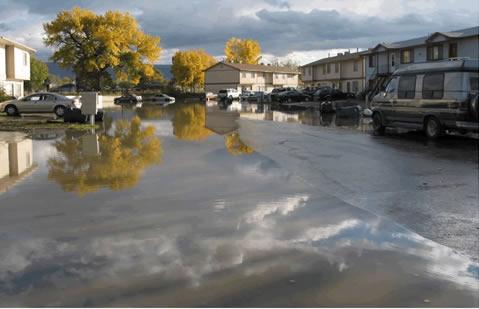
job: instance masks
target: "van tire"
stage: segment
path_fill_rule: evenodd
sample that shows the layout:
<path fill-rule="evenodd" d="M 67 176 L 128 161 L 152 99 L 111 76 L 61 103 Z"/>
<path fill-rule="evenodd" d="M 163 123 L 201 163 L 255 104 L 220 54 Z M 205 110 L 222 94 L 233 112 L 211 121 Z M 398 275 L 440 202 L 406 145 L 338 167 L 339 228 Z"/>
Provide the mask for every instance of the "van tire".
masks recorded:
<path fill-rule="evenodd" d="M 9 116 L 17 116 L 19 114 L 18 111 L 17 107 L 13 105 L 7 105 L 4 110 L 8 117 Z"/>
<path fill-rule="evenodd" d="M 384 135 L 386 127 L 385 127 L 383 123 L 381 114 L 379 112 L 375 112 L 372 116 L 373 122 L 373 127 L 374 133 L 378 134 L 379 135 Z"/>
<path fill-rule="evenodd" d="M 427 137 L 431 139 L 436 139 L 442 135 L 443 131 L 442 126 L 438 119 L 434 116 L 430 116 L 425 119 L 424 124 L 424 131 Z"/>

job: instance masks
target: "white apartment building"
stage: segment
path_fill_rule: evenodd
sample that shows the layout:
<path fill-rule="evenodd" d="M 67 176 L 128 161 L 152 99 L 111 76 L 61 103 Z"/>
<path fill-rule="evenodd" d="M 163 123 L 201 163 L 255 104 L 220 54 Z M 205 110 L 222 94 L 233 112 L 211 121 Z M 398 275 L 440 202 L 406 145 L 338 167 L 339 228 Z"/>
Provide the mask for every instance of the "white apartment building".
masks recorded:
<path fill-rule="evenodd" d="M 222 62 L 218 63 L 210 67 L 205 70 L 205 91 L 216 93 L 221 89 L 232 88 L 240 90 L 264 91 L 268 92 L 277 87 L 297 87 L 299 80 L 299 72 L 293 69 L 286 67 L 279 67 L 267 65 L 253 64 L 242 64 Z"/>
<path fill-rule="evenodd" d="M 8 95 L 19 97 L 24 96 L 24 81 L 30 80 L 30 57 L 36 50 L 22 44 L 6 38 L 0 35 L 0 88 L 3 88 Z"/>

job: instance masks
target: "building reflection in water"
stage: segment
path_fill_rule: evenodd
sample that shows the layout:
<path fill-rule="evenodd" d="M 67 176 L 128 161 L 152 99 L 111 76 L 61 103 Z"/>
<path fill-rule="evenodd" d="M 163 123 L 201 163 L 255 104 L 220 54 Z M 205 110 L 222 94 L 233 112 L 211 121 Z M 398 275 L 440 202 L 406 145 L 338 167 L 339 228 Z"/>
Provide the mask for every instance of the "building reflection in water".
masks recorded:
<path fill-rule="evenodd" d="M 55 142 L 54 145 L 58 154 L 48 160 L 49 172 L 48 178 L 57 182 L 66 192 L 74 192 L 80 195 L 96 191 L 102 188 L 106 188 L 117 191 L 135 187 L 138 183 L 144 170 L 148 167 L 160 164 L 163 152 L 161 141 L 155 134 L 155 128 L 150 126 L 142 128 L 140 119 L 135 117 L 130 121 L 122 120 L 115 122 L 115 129 L 111 135 L 104 134 L 98 135 L 94 133 L 81 136 L 80 138 L 74 138 L 67 136 L 63 139 Z"/>
<path fill-rule="evenodd" d="M 205 127 L 219 135 L 224 135 L 225 139 L 225 147 L 230 154 L 235 156 L 245 154 L 252 154 L 254 150 L 243 142 L 240 137 L 238 120 L 241 114 L 235 109 L 229 109 L 229 106 L 224 107 L 220 106 L 218 107 L 209 107 L 206 109 L 205 122 Z"/>
<path fill-rule="evenodd" d="M 37 166 L 33 163 L 33 145 L 32 140 L 20 135 L 15 136 L 4 140 L 0 140 L 0 193 L 8 191 L 13 186 L 28 177 Z"/>

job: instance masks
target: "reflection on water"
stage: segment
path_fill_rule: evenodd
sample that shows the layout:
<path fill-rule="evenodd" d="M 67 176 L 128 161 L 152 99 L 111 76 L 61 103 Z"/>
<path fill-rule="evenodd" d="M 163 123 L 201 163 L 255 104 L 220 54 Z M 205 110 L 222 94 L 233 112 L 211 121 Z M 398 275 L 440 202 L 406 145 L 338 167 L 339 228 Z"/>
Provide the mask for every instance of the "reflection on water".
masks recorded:
<path fill-rule="evenodd" d="M 33 162 L 33 147 L 32 140 L 21 134 L 10 133 L 12 134 L 5 133 L 0 134 L 0 193 L 5 192 L 13 186 L 28 177 L 35 168 L 36 166 Z"/>
<path fill-rule="evenodd" d="M 53 140 L 44 139 L 28 144 L 24 138 L 17 148 L 17 158 L 27 158 L 27 153 L 49 154 L 35 157 L 39 167 L 27 186 L 20 186 L 0 196 L 0 306 L 313 306 L 330 305 L 422 306 L 426 298 L 435 306 L 478 306 L 479 266 L 469 258 L 411 232 L 392 222 L 350 205 L 313 187 L 271 158 L 245 144 L 239 133 L 238 118 L 243 116 L 243 111 L 198 104 L 175 104 L 165 107 L 143 107 L 131 113 L 111 112 L 103 133 L 67 135 Z M 316 121 L 315 116 L 291 116 L 262 110 L 270 119 Z M 9 149 L 6 145 L 0 144 L 1 164 Z M 85 194 L 108 187 L 100 194 Z M 67 193 L 58 191 L 58 183 Z M 243 139 L 255 138 L 244 134 Z M 1 165 L 2 176 L 7 173 Z"/>
<path fill-rule="evenodd" d="M 140 118 L 136 117 L 129 121 L 116 121 L 113 135 L 102 134 L 99 136 L 95 134 L 84 135 L 80 139 L 66 137 L 61 140 L 56 141 L 54 145 L 57 151 L 57 155 L 48 161 L 49 171 L 48 178 L 58 183 L 66 191 L 81 194 L 97 191 L 101 188 L 109 188 L 113 190 L 119 190 L 134 187 L 138 182 L 142 172 L 146 167 L 161 163 L 162 148 L 160 139 L 155 136 L 155 129 L 151 127 L 141 128 Z"/>

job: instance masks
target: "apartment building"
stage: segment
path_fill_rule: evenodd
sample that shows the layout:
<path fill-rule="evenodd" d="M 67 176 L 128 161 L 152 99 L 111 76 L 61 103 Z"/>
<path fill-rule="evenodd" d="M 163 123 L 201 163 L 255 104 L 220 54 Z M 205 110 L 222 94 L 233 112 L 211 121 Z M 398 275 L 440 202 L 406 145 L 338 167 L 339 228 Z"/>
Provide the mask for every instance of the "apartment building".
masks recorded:
<path fill-rule="evenodd" d="M 300 67 L 302 80 L 305 86 L 312 86 L 316 87 L 325 86 L 329 86 L 347 92 L 357 93 L 363 91 L 365 84 L 365 75 L 364 60 L 362 56 L 363 52 L 349 53 L 351 52 L 344 52 L 332 57 L 324 58 Z"/>
<path fill-rule="evenodd" d="M 30 80 L 30 57 L 36 50 L 22 44 L 6 38 L 0 35 L 0 88 L 3 88 L 8 95 L 19 97 L 24 96 L 24 81 Z"/>
<path fill-rule="evenodd" d="M 382 87 L 389 77 L 395 70 L 408 65 L 416 63 L 421 63 L 459 57 L 479 58 L 479 26 L 470 28 L 446 32 L 436 32 L 429 35 L 408 40 L 390 43 L 379 43 L 373 48 L 364 53 L 366 72 L 366 82 L 368 87 L 373 93 Z"/>
<path fill-rule="evenodd" d="M 205 91 L 216 93 L 221 89 L 230 88 L 234 88 L 240 90 L 264 91 L 268 92 L 277 87 L 297 87 L 299 80 L 299 72 L 291 68 L 257 64 L 239 64 L 235 63 L 219 62 L 205 70 Z"/>

